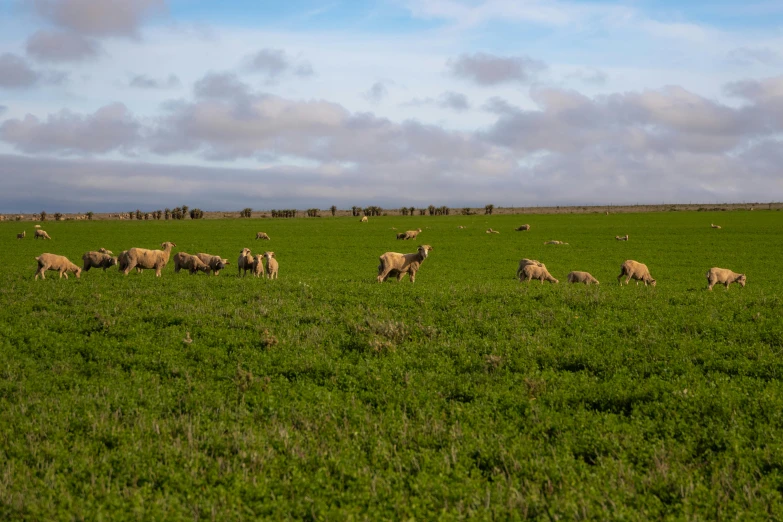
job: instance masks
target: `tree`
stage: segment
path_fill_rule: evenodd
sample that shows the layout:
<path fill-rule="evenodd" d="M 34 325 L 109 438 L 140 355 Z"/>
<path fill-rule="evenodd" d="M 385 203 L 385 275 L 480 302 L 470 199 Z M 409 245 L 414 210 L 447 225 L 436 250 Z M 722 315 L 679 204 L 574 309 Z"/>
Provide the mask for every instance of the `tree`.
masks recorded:
<path fill-rule="evenodd" d="M 408 214 L 408 207 L 401 207 L 400 212 L 402 216 L 407 216 Z"/>
<path fill-rule="evenodd" d="M 86 213 L 88 220 L 92 220 L 94 215 L 95 214 L 91 211 L 90 211 Z"/>
<path fill-rule="evenodd" d="M 494 209 L 494 205 L 493 204 L 489 204 L 485 206 L 485 214 L 492 215 Z"/>
<path fill-rule="evenodd" d="M 182 214 L 182 219 L 183 219 L 187 216 L 189 208 L 187 205 L 183 205 L 181 208 Z"/>
<path fill-rule="evenodd" d="M 132 211 L 128 213 L 130 221 L 131 220 L 133 220 L 135 215 L 136 214 Z"/>
<path fill-rule="evenodd" d="M 337 207 L 334 205 L 333 204 L 330 208 L 331 213 L 333 217 L 336 215 Z"/>
<path fill-rule="evenodd" d="M 40 214 L 40 220 L 42 221 L 46 221 L 47 215 L 48 214 L 44 211 L 43 210 Z"/>
<path fill-rule="evenodd" d="M 436 211 L 436 207 L 433 205 L 429 205 L 427 210 L 428 210 L 430 216 L 435 215 Z"/>
<path fill-rule="evenodd" d="M 57 212 L 57 213 L 54 214 L 55 221 L 61 221 L 63 217 L 62 213 Z"/>
<path fill-rule="evenodd" d="M 413 216 L 415 211 L 415 207 L 411 206 L 409 209 L 410 215 Z"/>
<path fill-rule="evenodd" d="M 202 219 L 204 214 L 202 210 L 198 208 L 196 208 L 190 210 L 190 215 L 191 219 Z"/>
<path fill-rule="evenodd" d="M 169 220 L 171 216 L 171 211 L 168 207 L 164 210 L 164 214 L 165 220 Z"/>
<path fill-rule="evenodd" d="M 141 220 L 142 218 L 142 214 L 140 210 L 138 208 L 135 213 L 136 214 L 136 218 L 137 220 Z"/>
<path fill-rule="evenodd" d="M 252 217 L 252 208 L 244 208 L 240 213 L 240 217 L 243 218 L 248 218 Z"/>

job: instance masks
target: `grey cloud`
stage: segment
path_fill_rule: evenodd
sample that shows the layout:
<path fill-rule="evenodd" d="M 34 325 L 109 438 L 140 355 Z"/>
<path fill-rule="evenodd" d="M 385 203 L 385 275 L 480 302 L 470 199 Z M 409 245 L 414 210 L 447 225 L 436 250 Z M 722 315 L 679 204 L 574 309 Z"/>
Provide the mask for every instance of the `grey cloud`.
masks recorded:
<path fill-rule="evenodd" d="M 245 67 L 248 71 L 263 74 L 266 76 L 267 81 L 273 81 L 286 73 L 290 72 L 296 76 L 301 77 L 308 77 L 314 74 L 313 68 L 309 62 L 304 61 L 297 63 L 291 58 L 281 49 L 265 48 L 249 56 L 245 60 Z"/>
<path fill-rule="evenodd" d="M 470 109 L 470 104 L 466 96 L 461 93 L 450 91 L 446 91 L 439 97 L 438 105 L 443 108 L 451 109 L 457 111 L 464 111 Z"/>
<path fill-rule="evenodd" d="M 574 78 L 588 84 L 599 85 L 604 85 L 608 78 L 608 74 L 598 69 L 585 69 L 569 74 L 567 78 Z"/>
<path fill-rule="evenodd" d="M 147 18 L 166 9 L 166 0 L 146 0 L 118 1 L 96 0 L 32 0 L 32 6 L 39 16 L 57 27 L 74 31 L 84 35 L 99 36 L 122 36 L 135 37 L 142 22 Z"/>
<path fill-rule="evenodd" d="M 540 72 L 547 68 L 544 63 L 526 56 L 517 56 L 505 57 L 484 53 L 476 53 L 472 54 L 464 54 L 456 59 L 447 61 L 447 68 L 452 75 L 469 80 L 479 85 L 490 86 L 511 82 L 528 83 Z"/>
<path fill-rule="evenodd" d="M 160 80 L 152 78 L 147 75 L 141 74 L 142 75 L 137 75 L 131 78 L 129 82 L 129 86 L 144 89 L 163 89 L 180 87 L 181 83 L 178 77 L 172 74 L 166 80 Z"/>
<path fill-rule="evenodd" d="M 521 109 L 512 105 L 508 101 L 498 97 L 491 97 L 486 101 L 482 107 L 482 109 L 488 112 L 500 115 L 517 112 Z"/>
<path fill-rule="evenodd" d="M 772 67 L 783 65 L 783 56 L 782 54 L 767 47 L 758 48 L 740 47 L 729 52 L 727 56 L 728 61 L 739 65 L 748 66 L 760 64 Z"/>
<path fill-rule="evenodd" d="M 363 97 L 372 103 L 378 104 L 388 93 L 388 91 L 383 82 L 378 81 L 373 84 L 364 94 L 363 92 Z"/>
<path fill-rule="evenodd" d="M 23 88 L 33 86 L 42 78 L 41 74 L 30 67 L 25 60 L 18 56 L 9 53 L 0 54 L 0 88 Z"/>
<path fill-rule="evenodd" d="M 4 114 L 7 110 L 7 107 L 3 105 L 0 105 L 0 115 Z"/>
<path fill-rule="evenodd" d="M 293 72 L 295 76 L 304 77 L 309 77 L 315 75 L 312 65 L 308 62 L 302 62 L 294 68 Z"/>
<path fill-rule="evenodd" d="M 80 115 L 64 110 L 57 114 L 49 116 L 45 122 L 32 115 L 28 115 L 23 119 L 7 119 L 0 127 L 0 140 L 7 142 L 19 150 L 29 153 L 52 152 L 66 154 L 82 154 L 105 153 L 116 150 L 128 152 L 139 142 L 141 134 L 141 126 L 123 104 L 117 103 L 102 107 L 90 115 Z"/>
<path fill-rule="evenodd" d="M 100 50 L 100 45 L 95 41 L 73 32 L 56 30 L 40 30 L 33 34 L 27 41 L 26 50 L 29 55 L 40 61 L 59 62 L 74 62 L 96 57 Z"/>
<path fill-rule="evenodd" d="M 752 102 L 772 101 L 779 103 L 783 103 L 783 76 L 779 76 L 758 80 L 747 80 L 729 83 L 724 87 L 724 91 L 730 95 L 745 99 Z"/>
<path fill-rule="evenodd" d="M 249 85 L 241 81 L 236 74 L 230 73 L 208 73 L 194 84 L 194 93 L 199 98 L 230 99 L 242 99 L 247 98 L 250 94 L 250 89 Z"/>

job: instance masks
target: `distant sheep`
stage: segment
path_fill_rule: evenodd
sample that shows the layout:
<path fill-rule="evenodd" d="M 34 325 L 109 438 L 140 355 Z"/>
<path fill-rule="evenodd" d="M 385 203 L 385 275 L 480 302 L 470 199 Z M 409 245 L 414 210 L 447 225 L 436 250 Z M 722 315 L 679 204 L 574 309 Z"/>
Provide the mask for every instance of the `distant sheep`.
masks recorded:
<path fill-rule="evenodd" d="M 460 229 L 464 229 L 467 227 L 460 225 L 456 228 Z"/>
<path fill-rule="evenodd" d="M 529 231 L 531 227 L 530 226 L 529 224 L 525 224 L 516 228 L 515 231 Z"/>
<path fill-rule="evenodd" d="M 26 236 L 26 231 L 21 232 L 23 233 L 18 233 L 17 235 L 17 239 L 24 239 Z"/>
<path fill-rule="evenodd" d="M 240 253 L 237 264 L 238 268 L 238 275 L 246 275 L 247 271 L 251 271 L 251 275 L 253 269 L 254 259 L 251 254 L 251 250 L 247 248 L 243 248 Z"/>
<path fill-rule="evenodd" d="M 360 222 L 364 223 L 368 222 L 368 218 L 367 216 L 363 216 L 360 220 Z"/>
<path fill-rule="evenodd" d="M 172 249 L 177 244 L 170 242 L 165 242 L 161 244 L 162 250 L 152 250 L 134 247 L 128 250 L 126 255 L 127 265 L 123 272 L 126 276 L 133 268 L 148 269 L 154 269 L 157 277 L 161 277 L 161 271 L 168 263 Z"/>
<path fill-rule="evenodd" d="M 629 235 L 627 234 L 624 236 L 616 236 L 615 239 L 619 241 L 628 241 L 629 239 Z"/>
<path fill-rule="evenodd" d="M 573 271 L 568 274 L 567 279 L 569 283 L 583 283 L 587 285 L 594 284 L 599 284 L 599 281 L 587 272 L 579 271 Z"/>
<path fill-rule="evenodd" d="M 43 240 L 50 239 L 52 238 L 43 230 L 39 229 L 35 231 L 34 235 L 34 239 L 42 238 Z"/>
<path fill-rule="evenodd" d="M 38 265 L 38 269 L 35 275 L 35 280 L 37 280 L 40 275 L 42 279 L 45 279 L 44 271 L 50 270 L 59 272 L 60 278 L 64 276 L 68 279 L 68 271 L 74 273 L 77 279 L 80 278 L 81 269 L 64 256 L 47 253 L 45 253 L 35 258 Z"/>
<path fill-rule="evenodd" d="M 543 244 L 552 245 L 568 245 L 568 243 L 566 242 L 561 241 L 557 240 L 549 240 L 551 241 L 547 241 Z"/>
<path fill-rule="evenodd" d="M 711 228 L 716 229 L 721 229 L 721 226 L 713 224 L 711 224 Z"/>
<path fill-rule="evenodd" d="M 258 232 L 256 236 L 256 240 L 262 239 L 263 240 L 270 240 L 270 237 L 264 232 Z"/>
<path fill-rule="evenodd" d="M 209 269 L 207 273 L 211 271 L 214 275 L 218 275 L 221 270 L 222 270 L 229 264 L 228 259 L 224 259 L 219 256 L 203 253 L 195 254 L 203 263 L 207 265 Z"/>
<path fill-rule="evenodd" d="M 529 265 L 531 265 L 546 268 L 544 264 L 536 260 L 526 259 L 528 258 L 524 258 L 520 260 L 517 272 L 516 271 L 516 276 L 521 282 L 524 274 L 524 268 Z"/>
<path fill-rule="evenodd" d="M 377 281 L 380 283 L 385 281 L 390 276 L 396 276 L 398 282 L 406 275 L 404 274 L 409 274 L 410 281 L 414 284 L 416 274 L 424 260 L 428 257 L 429 253 L 433 248 L 429 245 L 420 245 L 416 253 L 403 254 L 392 252 L 387 252 L 379 257 L 379 261 Z"/>
<path fill-rule="evenodd" d="M 263 255 L 266 261 L 266 271 L 265 271 L 267 279 L 277 279 L 278 277 L 279 266 L 278 262 L 275 258 L 275 253 L 271 251 L 266 251 Z"/>
<path fill-rule="evenodd" d="M 38 229 L 41 228 L 41 225 L 36 224 L 35 226 L 34 224 L 34 228 Z"/>
<path fill-rule="evenodd" d="M 189 254 L 184 252 L 178 252 L 173 259 L 175 273 L 178 273 L 183 268 L 187 269 L 191 275 L 195 274 L 198 271 L 207 272 L 210 270 L 209 266 L 202 261 L 198 256 Z"/>
<path fill-rule="evenodd" d="M 727 290 L 731 283 L 737 283 L 744 288 L 746 284 L 746 275 L 736 273 L 728 269 L 724 269 L 716 267 L 713 267 L 705 274 L 708 282 L 708 290 L 711 290 L 715 284 L 723 284 Z"/>
<path fill-rule="evenodd" d="M 416 230 L 409 230 L 405 232 L 405 235 L 403 239 L 407 240 L 412 239 L 416 239 L 418 235 L 422 230 L 423 229 L 419 228 Z"/>
<path fill-rule="evenodd" d="M 625 282 L 626 286 L 632 278 L 637 281 L 637 286 L 639 281 L 643 281 L 646 287 L 650 283 L 654 288 L 656 285 L 656 280 L 651 276 L 647 266 L 645 264 L 637 262 L 633 260 L 626 260 L 621 266 L 621 273 L 617 276 L 618 282 L 622 285 L 621 277 L 628 276 Z"/>
<path fill-rule="evenodd" d="M 560 282 L 550 274 L 545 267 L 533 265 L 532 264 L 524 267 L 523 270 L 524 277 L 522 280 L 529 282 L 533 279 L 541 280 L 542 285 L 545 280 L 551 283 L 556 284 Z"/>
<path fill-rule="evenodd" d="M 487 235 L 488 234 L 498 234 L 501 232 L 491 229 L 493 228 L 490 228 L 486 230 Z"/>
<path fill-rule="evenodd" d="M 118 257 L 113 257 L 108 254 L 100 252 L 90 251 L 82 255 L 83 265 L 83 269 L 86 273 L 91 268 L 102 268 L 104 271 L 109 268 L 118 264 Z"/>

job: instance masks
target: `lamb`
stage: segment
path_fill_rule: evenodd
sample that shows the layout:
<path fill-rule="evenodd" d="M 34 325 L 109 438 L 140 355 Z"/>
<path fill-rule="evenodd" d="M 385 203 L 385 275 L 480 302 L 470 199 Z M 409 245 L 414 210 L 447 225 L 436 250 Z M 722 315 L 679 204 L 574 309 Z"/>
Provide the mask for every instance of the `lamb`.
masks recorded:
<path fill-rule="evenodd" d="M 51 270 L 59 272 L 61 279 L 64 274 L 67 280 L 68 278 L 68 271 L 73 272 L 78 280 L 80 277 L 81 269 L 64 256 L 48 253 L 44 253 L 35 258 L 38 264 L 38 269 L 35 275 L 35 280 L 38 280 L 39 274 L 44 281 L 45 279 L 44 271 Z"/>
<path fill-rule="evenodd" d="M 101 268 L 105 271 L 108 267 L 114 266 L 118 264 L 118 257 L 113 257 L 108 254 L 100 252 L 90 251 L 82 255 L 83 265 L 83 269 L 86 273 L 91 268 Z"/>
<path fill-rule="evenodd" d="M 590 273 L 581 271 L 573 271 L 568 274 L 567 279 L 569 283 L 583 283 L 587 285 L 593 284 L 600 284 L 598 280 L 593 277 Z"/>
<path fill-rule="evenodd" d="M 216 275 L 229 264 L 228 259 L 224 259 L 219 256 L 203 253 L 195 254 L 202 262 L 208 266 L 209 270 L 207 270 L 207 274 L 211 271 L 215 276 Z"/>
<path fill-rule="evenodd" d="M 532 265 L 540 267 L 546 268 L 544 264 L 536 260 L 526 259 L 528 258 L 524 258 L 520 260 L 517 272 L 516 271 L 516 276 L 521 282 L 524 268 L 529 265 Z"/>
<path fill-rule="evenodd" d="M 619 241 L 628 241 L 629 239 L 629 235 L 627 234 L 624 236 L 616 236 L 615 239 Z"/>
<path fill-rule="evenodd" d="M 277 261 L 274 257 L 275 253 L 271 251 L 266 251 L 268 252 L 264 252 L 263 256 L 266 260 L 266 277 L 269 279 L 277 279 L 278 275 L 279 265 Z"/>
<path fill-rule="evenodd" d="M 17 235 L 17 239 L 24 239 L 26 236 L 26 231 L 21 232 L 23 233 L 18 233 Z"/>
<path fill-rule="evenodd" d="M 37 229 L 36 231 L 35 229 L 34 239 L 36 239 L 41 238 L 45 240 L 47 239 L 51 239 L 51 237 L 45 231 L 41 229 Z"/>
<path fill-rule="evenodd" d="M 530 226 L 529 224 L 525 224 L 516 228 L 515 231 L 529 231 L 531 227 Z"/>
<path fill-rule="evenodd" d="M 409 230 L 405 232 L 405 235 L 403 239 L 407 240 L 410 239 L 415 239 L 422 230 L 423 229 L 419 228 L 416 230 Z"/>
<path fill-rule="evenodd" d="M 256 236 L 256 240 L 262 239 L 263 240 L 271 240 L 271 238 L 264 232 L 258 232 Z"/>
<path fill-rule="evenodd" d="M 156 277 L 161 277 L 161 271 L 167 264 L 170 258 L 171 250 L 177 244 L 170 242 L 165 242 L 161 244 L 162 250 L 152 250 L 134 247 L 128 250 L 126 255 L 127 261 L 127 265 L 123 271 L 126 276 L 133 268 L 150 269 L 155 269 Z"/>
<path fill-rule="evenodd" d="M 568 243 L 566 242 L 561 241 L 557 240 L 549 240 L 551 241 L 547 241 L 543 244 L 560 245 L 568 245 Z"/>
<path fill-rule="evenodd" d="M 263 262 L 263 254 L 257 254 L 254 259 L 251 271 L 255 277 L 265 277 L 265 274 Z"/>
<path fill-rule="evenodd" d="M 368 222 L 368 218 L 367 216 L 363 216 L 360 221 L 360 222 L 364 223 Z"/>
<path fill-rule="evenodd" d="M 177 273 L 183 268 L 187 269 L 192 276 L 195 273 L 200 270 L 207 273 L 210 269 L 199 257 L 184 252 L 180 252 L 175 255 L 173 260 L 175 268 L 175 273 Z"/>
<path fill-rule="evenodd" d="M 716 229 L 721 229 L 721 226 L 717 225 L 711 223 L 711 228 Z"/>
<path fill-rule="evenodd" d="M 416 253 L 404 254 L 392 252 L 387 252 L 379 257 L 379 261 L 377 281 L 380 283 L 385 281 L 390 276 L 396 276 L 399 282 L 407 272 L 411 283 L 415 283 L 415 276 L 421 265 L 433 249 L 430 245 L 420 245 Z"/>
<path fill-rule="evenodd" d="M 550 274 L 545 267 L 530 264 L 523 268 L 524 280 L 529 283 L 532 279 L 540 280 L 542 285 L 545 280 L 551 283 L 556 284 L 560 282 Z"/>
<path fill-rule="evenodd" d="M 731 283 L 737 283 L 744 288 L 746 284 L 746 275 L 736 273 L 728 269 L 724 269 L 716 267 L 713 267 L 705 274 L 708 282 L 708 290 L 711 290 L 715 284 L 724 284 L 725 288 L 728 289 Z"/>
<path fill-rule="evenodd" d="M 656 285 L 656 280 L 652 278 L 646 265 L 632 260 L 626 260 L 621 267 L 621 272 L 617 278 L 622 286 L 621 278 L 624 276 L 628 276 L 625 282 L 626 286 L 632 277 L 637 281 L 637 286 L 639 281 L 643 281 L 646 287 L 650 283 L 654 288 Z"/>
<path fill-rule="evenodd" d="M 254 258 L 251 254 L 251 250 L 247 248 L 243 248 L 238 259 L 238 275 L 245 275 L 249 269 L 252 272 L 254 262 Z"/>
<path fill-rule="evenodd" d="M 490 228 L 486 230 L 487 235 L 488 234 L 498 234 L 501 232 L 491 229 L 493 228 Z"/>

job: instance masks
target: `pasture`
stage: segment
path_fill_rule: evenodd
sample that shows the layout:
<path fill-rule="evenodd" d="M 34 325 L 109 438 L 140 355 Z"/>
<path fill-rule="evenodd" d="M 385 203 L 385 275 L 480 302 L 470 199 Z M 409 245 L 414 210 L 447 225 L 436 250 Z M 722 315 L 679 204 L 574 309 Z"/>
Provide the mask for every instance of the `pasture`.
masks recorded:
<path fill-rule="evenodd" d="M 32 240 L 32 222 L 0 224 L 0 519 L 54 520 L 431 519 L 781 519 L 783 513 L 783 211 L 622 214 L 380 217 L 363 224 L 357 218 L 152 221 L 45 222 L 51 241 Z M 161 277 L 94 270 L 66 281 L 50 271 L 45 281 L 34 281 L 35 257 L 44 251 L 65 255 L 80 266 L 82 252 L 99 249 L 156 248 L 164 241 L 176 242 L 175 252 L 208 252 L 229 258 L 231 265 L 218 276 L 174 274 L 171 263 Z M 411 286 L 407 279 L 376 284 L 378 256 L 385 251 L 414 252 L 419 243 L 435 247 Z M 274 251 L 281 267 L 278 281 L 236 276 L 236 261 L 241 247 Z M 658 286 L 618 286 L 616 278 L 626 258 L 646 263 Z M 521 257 L 541 260 L 560 284 L 520 283 L 514 276 Z M 715 265 L 747 274 L 747 286 L 706 290 L 705 272 Z M 568 285 L 565 277 L 570 270 L 590 271 L 601 286 Z M 423 228 L 416 242 L 395 240 L 396 231 Z M 272 241 L 254 241 L 257 231 L 268 232 Z M 529 232 L 513 232 L 522 223 L 532 224 Z M 569 245 L 543 245 L 552 238 Z"/>

